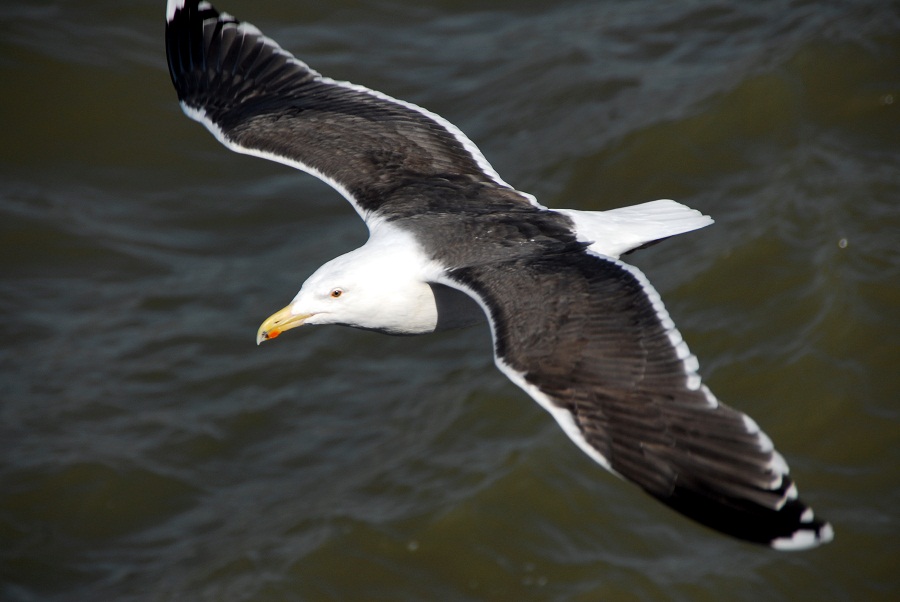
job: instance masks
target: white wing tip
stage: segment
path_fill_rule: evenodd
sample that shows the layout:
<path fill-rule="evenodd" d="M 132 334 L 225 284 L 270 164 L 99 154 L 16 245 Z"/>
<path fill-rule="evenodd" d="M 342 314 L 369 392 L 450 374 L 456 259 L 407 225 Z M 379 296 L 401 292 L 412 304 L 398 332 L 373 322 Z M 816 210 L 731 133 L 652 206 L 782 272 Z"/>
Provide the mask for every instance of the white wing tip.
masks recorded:
<path fill-rule="evenodd" d="M 826 523 L 816 530 L 810 529 L 801 529 L 796 531 L 789 537 L 785 537 L 776 539 L 771 542 L 771 547 L 777 550 L 784 551 L 797 551 L 809 549 L 829 542 L 834 539 L 834 532 L 832 526 L 828 523 Z"/>
<path fill-rule="evenodd" d="M 168 0 L 166 10 L 166 19 L 168 24 L 173 21 L 175 13 L 179 10 L 183 9 L 184 5 L 184 0 Z"/>

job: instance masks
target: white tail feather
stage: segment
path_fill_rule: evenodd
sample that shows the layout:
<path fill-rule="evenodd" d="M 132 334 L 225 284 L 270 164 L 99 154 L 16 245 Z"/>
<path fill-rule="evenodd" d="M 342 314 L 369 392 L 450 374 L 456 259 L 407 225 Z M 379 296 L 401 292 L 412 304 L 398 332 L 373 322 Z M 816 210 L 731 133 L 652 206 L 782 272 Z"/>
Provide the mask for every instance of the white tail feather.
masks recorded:
<path fill-rule="evenodd" d="M 673 200 L 665 199 L 606 211 L 585 211 L 562 209 L 557 211 L 571 218 L 574 222 L 578 239 L 584 242 L 589 242 L 591 251 L 615 258 L 626 252 L 653 241 L 698 229 L 714 223 L 712 218 Z"/>

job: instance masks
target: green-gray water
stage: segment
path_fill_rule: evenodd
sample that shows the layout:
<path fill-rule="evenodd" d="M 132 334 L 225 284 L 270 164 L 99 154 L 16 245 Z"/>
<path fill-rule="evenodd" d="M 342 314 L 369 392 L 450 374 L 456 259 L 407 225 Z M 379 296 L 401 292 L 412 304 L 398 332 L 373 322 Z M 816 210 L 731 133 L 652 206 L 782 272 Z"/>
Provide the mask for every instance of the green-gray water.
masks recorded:
<path fill-rule="evenodd" d="M 37 1 L 0 6 L 0 320 L 0 599 L 13 601 L 276 600 L 896 600 L 900 594 L 900 315 L 900 9 L 893 2 L 438 2 L 292 2 L 219 0 L 217 6 L 253 23 L 318 70 L 424 105 L 455 123 L 477 143 L 504 179 L 552 207 L 603 209 L 671 197 L 715 217 L 717 224 L 629 256 L 657 286 L 718 397 L 755 417 L 786 457 L 804 498 L 836 527 L 835 542 L 807 553 L 780 553 L 728 539 L 690 523 L 597 467 L 570 442 L 547 414 L 493 368 L 486 327 L 405 339 L 332 327 L 301 329 L 257 349 L 253 338 L 262 319 L 287 303 L 316 266 L 363 243 L 366 230 L 350 206 L 322 183 L 287 168 L 230 153 L 180 112 L 165 68 L 163 2 Z"/>

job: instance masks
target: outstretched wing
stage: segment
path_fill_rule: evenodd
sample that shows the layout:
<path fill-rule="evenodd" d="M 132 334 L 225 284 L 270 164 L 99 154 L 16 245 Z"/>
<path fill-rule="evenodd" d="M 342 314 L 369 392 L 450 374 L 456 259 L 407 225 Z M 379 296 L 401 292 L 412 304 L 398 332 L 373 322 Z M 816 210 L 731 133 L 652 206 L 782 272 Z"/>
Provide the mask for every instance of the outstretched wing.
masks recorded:
<path fill-rule="evenodd" d="M 496 365 L 554 416 L 571 439 L 605 468 L 633 482 L 670 507 L 703 524 L 737 537 L 783 549 L 803 549 L 832 539 L 831 526 L 815 518 L 811 509 L 799 500 L 784 459 L 751 418 L 719 402 L 697 376 L 697 359 L 691 355 L 654 289 L 639 270 L 622 262 L 587 252 L 570 251 L 450 271 L 448 283 L 469 293 L 483 304 L 493 327 Z"/>
<path fill-rule="evenodd" d="M 380 209 L 394 190 L 410 181 L 448 178 L 505 189 L 504 199 L 527 205 L 538 205 L 531 195 L 513 191 L 492 168 L 473 143 L 460 130 L 442 118 L 419 107 L 363 87 L 323 77 L 251 25 L 215 10 L 208 2 L 169 0 L 167 10 L 166 45 L 170 74 L 185 114 L 205 125 L 223 144 L 235 151 L 277 161 L 307 172 L 334 186 L 364 218 Z"/>

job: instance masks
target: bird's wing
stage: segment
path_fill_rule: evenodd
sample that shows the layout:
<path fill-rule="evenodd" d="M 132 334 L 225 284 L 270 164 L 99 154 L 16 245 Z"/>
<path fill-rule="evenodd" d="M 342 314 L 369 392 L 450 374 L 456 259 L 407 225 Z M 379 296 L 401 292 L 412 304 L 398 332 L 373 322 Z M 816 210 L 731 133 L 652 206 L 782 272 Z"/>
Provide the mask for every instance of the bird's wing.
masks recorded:
<path fill-rule="evenodd" d="M 798 498 L 785 461 L 751 418 L 719 402 L 700 380 L 696 358 L 689 351 L 652 286 L 637 268 L 610 258 L 579 250 L 450 270 L 446 283 L 470 294 L 482 304 L 491 322 L 497 367 L 552 414 L 569 437 L 591 457 L 612 472 L 635 483 L 668 506 L 705 525 L 740 538 L 784 549 L 808 548 L 832 539 L 831 525 L 819 520 Z"/>
<path fill-rule="evenodd" d="M 323 77 L 251 25 L 214 9 L 208 2 L 169 0 L 167 9 L 166 44 L 170 74 L 185 114 L 205 125 L 222 144 L 235 151 L 272 160 L 306 171 L 330 184 L 352 203 L 363 218 L 386 211 L 384 205 L 393 191 L 411 181 L 446 180 L 503 189 L 505 201 L 528 206 L 538 206 L 533 196 L 515 191 L 499 177 L 474 144 L 454 125 L 425 109 L 363 87 Z"/>

